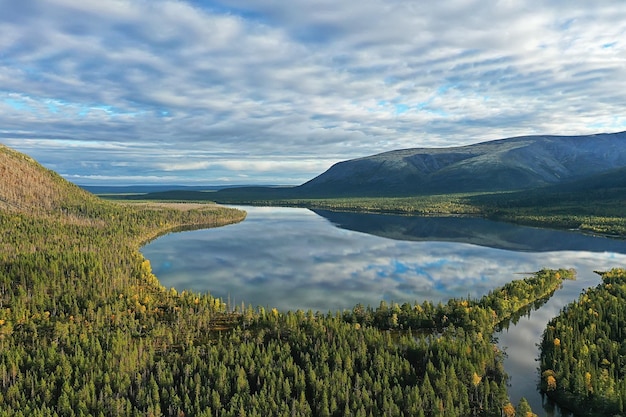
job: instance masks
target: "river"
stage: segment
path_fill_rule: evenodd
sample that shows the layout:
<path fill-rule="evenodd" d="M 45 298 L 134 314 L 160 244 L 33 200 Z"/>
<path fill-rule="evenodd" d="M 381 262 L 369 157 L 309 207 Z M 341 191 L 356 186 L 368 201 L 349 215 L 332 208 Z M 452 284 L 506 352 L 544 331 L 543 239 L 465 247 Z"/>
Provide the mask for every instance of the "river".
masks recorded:
<path fill-rule="evenodd" d="M 597 237 L 569 231 L 561 231 L 519 226 L 470 217 L 425 217 L 346 213 L 275 207 L 241 207 L 249 213 L 244 222 L 219 228 L 168 234 L 146 245 L 141 251 L 151 261 L 154 272 L 164 286 L 210 293 L 229 301 L 233 305 L 276 307 L 283 310 L 333 311 L 352 308 L 357 304 L 376 306 L 383 300 L 387 302 L 443 302 L 456 297 L 480 297 L 495 288 L 543 268 L 576 268 L 577 280 L 568 282 L 543 306 L 496 335 L 500 346 L 508 352 L 504 367 L 511 377 L 510 397 L 514 404 L 523 396 L 528 399 L 534 411 L 541 416 L 561 416 L 565 414 L 544 403 L 536 388 L 538 351 L 536 345 L 547 322 L 586 288 L 597 285 L 600 280 L 593 270 L 603 270 L 626 265 L 626 241 Z"/>

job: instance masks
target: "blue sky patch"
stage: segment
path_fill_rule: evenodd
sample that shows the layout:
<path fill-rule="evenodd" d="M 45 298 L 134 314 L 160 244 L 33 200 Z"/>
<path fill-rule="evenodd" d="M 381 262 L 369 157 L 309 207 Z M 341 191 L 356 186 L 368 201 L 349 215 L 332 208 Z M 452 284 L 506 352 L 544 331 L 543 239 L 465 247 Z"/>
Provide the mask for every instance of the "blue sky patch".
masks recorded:
<path fill-rule="evenodd" d="M 33 109 L 23 100 L 16 99 L 12 98 L 6 98 L 2 100 L 4 101 L 3 102 L 11 107 L 16 110 L 21 111 L 32 111 Z"/>

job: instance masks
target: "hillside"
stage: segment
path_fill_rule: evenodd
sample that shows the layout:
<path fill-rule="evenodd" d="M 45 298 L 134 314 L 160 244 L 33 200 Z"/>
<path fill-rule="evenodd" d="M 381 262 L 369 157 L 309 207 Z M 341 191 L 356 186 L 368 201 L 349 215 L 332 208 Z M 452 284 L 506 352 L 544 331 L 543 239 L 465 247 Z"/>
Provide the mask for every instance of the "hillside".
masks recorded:
<path fill-rule="evenodd" d="M 368 196 L 434 194 L 466 192 L 484 192 L 526 189 L 558 184 L 588 177 L 612 170 L 626 167 L 626 132 L 581 136 L 528 136 L 490 141 L 462 147 L 444 148 L 420 148 L 399 150 L 337 163 L 324 173 L 294 189 L 295 194 L 310 196 Z"/>
<path fill-rule="evenodd" d="M 62 214 L 86 216 L 87 212 L 86 207 L 103 203 L 96 197 L 77 186 L 67 181 L 53 171 L 46 169 L 33 159 L 12 149 L 0 144 L 0 210 L 15 212 L 46 214 Z"/>
<path fill-rule="evenodd" d="M 493 210 L 514 208 L 537 212 L 548 210 L 554 213 L 614 217 L 616 221 L 623 218 L 626 201 L 626 166 L 575 180 L 528 190 L 503 193 L 489 193 L 468 197 L 467 201 L 482 207 L 489 207 Z"/>
<path fill-rule="evenodd" d="M 593 193 L 602 190 L 610 192 L 620 193 L 625 196 L 624 192 L 626 189 L 626 167 L 620 167 L 620 168 L 608 170 L 588 177 L 569 182 L 565 182 L 556 186 L 549 187 L 552 191 L 569 192 L 578 192 Z"/>

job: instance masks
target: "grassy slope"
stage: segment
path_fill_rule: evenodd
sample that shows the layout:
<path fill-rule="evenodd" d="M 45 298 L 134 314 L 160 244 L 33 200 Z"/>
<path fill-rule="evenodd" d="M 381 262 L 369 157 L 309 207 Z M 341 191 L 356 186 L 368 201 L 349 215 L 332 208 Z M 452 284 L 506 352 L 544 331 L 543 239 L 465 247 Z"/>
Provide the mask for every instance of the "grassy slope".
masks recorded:
<path fill-rule="evenodd" d="M 43 215 L 49 215 L 55 213 L 65 215 L 76 215 L 86 217 L 81 208 L 91 205 L 97 205 L 97 198 L 77 186 L 66 181 L 55 172 L 45 169 L 29 157 L 0 144 L 0 193 L 0 208 L 7 211 Z"/>

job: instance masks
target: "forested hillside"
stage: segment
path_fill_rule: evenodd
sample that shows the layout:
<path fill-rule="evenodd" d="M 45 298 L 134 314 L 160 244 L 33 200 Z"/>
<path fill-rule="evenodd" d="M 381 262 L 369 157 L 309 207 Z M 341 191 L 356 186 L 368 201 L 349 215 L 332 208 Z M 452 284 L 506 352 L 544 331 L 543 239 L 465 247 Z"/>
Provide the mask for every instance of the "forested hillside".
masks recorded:
<path fill-rule="evenodd" d="M 66 181 L 55 172 L 45 169 L 29 157 L 0 144 L 0 210 L 22 213 L 36 213 L 40 215 L 50 215 L 54 213 L 66 215 L 70 214 L 85 217 L 90 217 L 84 210 L 87 205 L 95 206 L 99 204 L 96 197 L 88 193 L 77 186 Z"/>
<path fill-rule="evenodd" d="M 101 201 L 70 184 L 27 157 L 3 147 L 0 151 L 0 165 L 6 174 L 0 177 L 0 362 L 0 416 L 488 416 L 515 415 L 515 407 L 509 403 L 500 353 L 490 339 L 496 324 L 556 290 L 567 271 L 543 271 L 532 278 L 516 281 L 479 300 L 451 300 L 448 304 L 381 305 L 376 309 L 359 306 L 347 313 L 285 312 L 249 307 L 235 309 L 208 295 L 163 288 L 138 250 L 143 242 L 176 228 L 211 227 L 243 220 L 245 213 L 213 205 L 119 204 Z M 522 402 L 516 411 L 525 412 L 528 404 Z"/>

